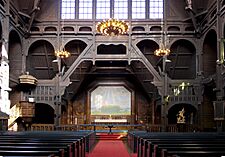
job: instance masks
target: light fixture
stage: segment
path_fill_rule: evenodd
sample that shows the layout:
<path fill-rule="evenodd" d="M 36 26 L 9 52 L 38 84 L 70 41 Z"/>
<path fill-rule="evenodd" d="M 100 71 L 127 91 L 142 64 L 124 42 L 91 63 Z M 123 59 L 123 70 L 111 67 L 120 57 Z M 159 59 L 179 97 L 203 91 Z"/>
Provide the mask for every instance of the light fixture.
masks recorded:
<path fill-rule="evenodd" d="M 161 43 L 159 49 L 157 49 L 154 51 L 154 55 L 159 56 L 166 56 L 170 54 L 170 49 L 166 48 L 165 44 L 163 43 Z"/>
<path fill-rule="evenodd" d="M 57 58 L 67 58 L 71 55 L 70 52 L 66 51 L 64 46 L 63 43 L 64 39 L 63 41 L 64 34 L 63 30 L 64 32 L 64 21 L 62 21 L 61 31 L 60 33 L 59 31 L 57 36 L 58 40 L 58 50 L 54 50 L 56 51 L 54 53 Z M 60 38 L 60 34 L 61 32 L 61 40 Z"/>
<path fill-rule="evenodd" d="M 163 56 L 168 56 L 170 54 L 170 50 L 171 49 L 167 48 L 167 32 L 166 28 L 167 24 L 166 15 L 166 5 L 164 1 L 163 11 L 163 15 L 162 28 L 162 37 L 159 47 L 159 49 L 157 49 L 154 51 L 154 55 L 162 57 Z"/>
<path fill-rule="evenodd" d="M 159 46 L 159 49 L 157 49 L 154 51 L 154 55 L 162 57 L 160 56 L 168 56 L 170 54 L 170 50 L 167 46 L 166 44 L 167 40 L 166 36 L 167 34 L 166 30 L 165 29 L 166 25 L 165 27 L 165 23 L 164 21 L 163 30 L 162 39 Z"/>
<path fill-rule="evenodd" d="M 70 52 L 66 51 L 65 48 L 60 48 L 60 49 L 55 51 L 55 56 L 61 58 L 68 58 L 70 56 Z"/>
<path fill-rule="evenodd" d="M 129 25 L 125 22 L 120 20 L 114 19 L 110 19 L 106 20 L 101 21 L 103 22 L 98 22 L 96 26 L 96 29 L 99 33 L 110 36 L 114 36 L 119 35 L 126 34 L 129 29 Z"/>

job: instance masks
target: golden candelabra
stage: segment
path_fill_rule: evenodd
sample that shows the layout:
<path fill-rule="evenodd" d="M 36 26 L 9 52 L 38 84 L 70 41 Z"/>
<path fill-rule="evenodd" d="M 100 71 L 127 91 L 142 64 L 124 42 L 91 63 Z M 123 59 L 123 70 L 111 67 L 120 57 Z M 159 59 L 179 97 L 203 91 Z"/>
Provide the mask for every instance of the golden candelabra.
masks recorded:
<path fill-rule="evenodd" d="M 70 52 L 69 52 L 64 49 L 60 49 L 62 50 L 56 50 L 55 52 L 55 56 L 61 58 L 68 58 L 70 56 Z"/>
<path fill-rule="evenodd" d="M 109 20 L 105 20 L 101 22 L 98 22 L 96 26 L 96 29 L 99 33 L 110 36 L 114 36 L 119 35 L 126 34 L 129 29 L 129 25 L 125 22 L 120 20 L 114 19 L 107 19 Z"/>
<path fill-rule="evenodd" d="M 170 49 L 166 48 L 166 46 L 162 43 L 161 42 L 159 49 L 157 49 L 154 51 L 154 55 L 159 56 L 168 56 L 170 53 Z"/>

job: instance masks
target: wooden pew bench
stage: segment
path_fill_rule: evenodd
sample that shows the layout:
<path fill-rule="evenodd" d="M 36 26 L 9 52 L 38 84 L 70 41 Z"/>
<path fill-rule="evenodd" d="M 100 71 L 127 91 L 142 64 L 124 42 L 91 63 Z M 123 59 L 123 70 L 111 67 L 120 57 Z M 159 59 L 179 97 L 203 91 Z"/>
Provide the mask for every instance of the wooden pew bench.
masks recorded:
<path fill-rule="evenodd" d="M 129 141 L 131 148 L 136 146 L 136 149 L 139 157 L 153 157 L 151 156 L 157 157 L 170 155 L 185 156 L 185 152 L 191 156 L 192 157 L 193 157 L 204 154 L 204 156 L 207 156 L 207 152 L 210 155 L 215 154 L 218 156 L 224 155 L 225 145 L 225 134 L 223 133 L 218 134 L 216 133 L 169 133 L 165 132 L 161 133 L 146 133 L 142 131 L 143 132 L 137 132 L 135 135 L 135 132 L 128 134 L 129 140 L 133 140 L 134 141 Z M 220 152 L 217 154 L 215 153 Z"/>
<path fill-rule="evenodd" d="M 28 132 L 20 132 L 18 133 L 8 133 L 0 135 L 0 156 L 2 152 L 2 154 L 6 155 L 6 154 L 11 156 L 15 154 L 16 156 L 15 151 L 23 155 L 23 156 L 27 156 L 32 155 L 30 156 L 43 155 L 50 155 L 46 153 L 56 153 L 57 156 L 80 157 L 85 157 L 85 135 L 89 136 L 92 135 L 93 137 L 92 133 L 84 133 L 86 132 L 78 133 L 74 133 L 68 132 L 70 133 L 60 132 L 55 133 L 41 132 L 43 133 L 35 132 Z M 90 143 L 93 142 L 92 140 Z"/>
<path fill-rule="evenodd" d="M 160 143 L 159 145 L 154 145 L 154 151 L 152 156 L 155 157 L 160 157 L 177 156 L 189 156 L 193 157 L 204 156 L 204 157 L 211 156 L 216 156 L 220 157 L 223 155 L 225 155 L 225 148 L 224 146 L 212 145 L 207 145 L 209 146 L 202 145 L 196 146 L 194 145 L 190 146 L 176 145 L 172 146 L 168 145 L 163 145 L 163 147 Z M 151 154 L 146 154 L 146 157 L 149 156 L 151 156 Z"/>
<path fill-rule="evenodd" d="M 194 148 L 192 149 L 198 148 L 200 151 L 200 148 L 207 150 L 204 148 L 221 148 L 222 151 L 225 147 L 225 143 L 224 141 L 220 141 L 214 140 L 216 141 L 211 140 L 209 141 L 205 140 L 193 139 L 176 139 L 172 140 L 162 139 L 144 139 L 144 142 L 140 144 L 139 145 L 138 152 L 138 156 L 145 157 L 151 156 L 152 152 L 156 153 L 155 147 L 153 146 L 158 146 L 168 148 L 166 147 L 181 148 Z"/>
<path fill-rule="evenodd" d="M 225 155 L 225 151 L 219 151 L 219 152 L 215 150 L 209 150 L 205 151 L 197 150 L 193 151 L 195 150 L 174 150 L 176 151 L 171 150 L 163 149 L 161 153 L 160 157 L 220 157 Z"/>
<path fill-rule="evenodd" d="M 60 147 L 66 151 L 64 153 L 68 155 L 71 154 L 76 154 L 77 157 L 81 157 L 85 156 L 85 152 L 84 151 L 85 147 L 84 146 L 79 140 L 71 139 L 65 140 L 67 139 L 57 140 L 37 139 L 33 140 L 28 140 L 26 141 L 18 139 L 3 139 L 5 140 L 0 140 L 0 148 L 6 146 L 8 150 L 10 146 L 13 149 L 17 147 L 25 147 L 26 148 L 30 146 L 35 148 L 36 147 L 41 149 L 43 147 Z M 21 149 L 23 148 L 19 148 Z M 1 156 L 1 152 L 0 154 Z M 70 150 L 71 149 L 73 150 Z"/>
<path fill-rule="evenodd" d="M 0 155 L 5 155 L 6 151 L 11 152 L 9 151 L 13 151 L 9 154 L 15 154 L 15 156 L 17 152 L 23 154 L 24 151 L 28 155 L 32 153 L 28 153 L 34 151 L 36 155 L 38 151 L 39 153 L 40 151 L 40 155 L 50 153 L 47 155 L 52 154 L 54 154 L 58 156 L 66 156 L 70 157 L 74 156 L 78 157 L 78 152 L 75 148 L 75 144 L 73 145 L 72 145 L 69 143 L 58 144 L 52 145 L 52 143 L 46 143 L 49 145 L 43 145 L 43 143 L 34 144 L 33 142 L 31 146 L 31 143 L 24 144 L 24 142 L 21 146 L 21 143 L 16 143 L 12 144 L 6 143 L 2 143 L 0 146 Z M 27 151 L 29 152 L 26 152 Z"/>
<path fill-rule="evenodd" d="M 19 151 L 9 150 L 0 150 L 0 152 L 1 156 L 5 156 L 3 157 L 8 156 L 6 157 L 10 156 L 8 157 L 13 156 L 24 156 L 29 157 L 40 156 L 53 157 L 57 156 L 55 157 L 67 157 L 63 154 L 65 154 L 63 149 L 62 149 L 58 151 L 57 150 L 55 151 L 51 151 L 45 150 L 47 151 L 41 151 L 37 150 L 27 151 L 28 150 L 24 151 L 18 150 Z"/>
<path fill-rule="evenodd" d="M 41 138 L 46 137 L 47 139 L 51 138 L 55 138 L 56 134 L 57 135 L 56 139 L 63 138 L 68 138 L 66 139 L 74 138 L 81 139 L 81 143 L 83 144 L 84 152 L 85 154 L 85 150 L 87 152 L 92 149 L 96 142 L 96 137 L 95 132 L 91 131 L 73 131 L 75 132 L 67 131 L 51 131 L 47 132 L 43 131 L 38 131 L 34 132 L 21 132 L 11 133 L 9 132 L 4 134 L 3 136 L 7 137 L 8 136 L 14 135 L 15 137 L 16 135 L 20 136 L 15 138 L 23 138 L 21 137 L 29 138 L 27 137 L 36 138 Z M 1 135 L 0 137 L 1 139 Z"/>

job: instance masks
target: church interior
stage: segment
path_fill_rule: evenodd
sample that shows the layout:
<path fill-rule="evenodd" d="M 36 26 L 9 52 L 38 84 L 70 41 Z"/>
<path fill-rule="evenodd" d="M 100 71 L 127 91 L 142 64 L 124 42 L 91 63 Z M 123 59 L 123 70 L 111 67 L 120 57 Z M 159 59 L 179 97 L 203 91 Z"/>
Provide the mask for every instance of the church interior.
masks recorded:
<path fill-rule="evenodd" d="M 97 142 L 93 139 L 100 135 L 98 145 L 104 137 L 125 139 L 131 156 L 145 157 L 174 155 L 185 156 L 183 147 L 181 155 L 179 151 L 165 146 L 155 145 L 144 138 L 152 136 L 162 138 L 170 135 L 170 139 L 179 138 L 193 140 L 193 138 L 206 139 L 212 142 L 207 146 L 201 145 L 204 151 L 211 151 L 211 157 L 224 155 L 225 143 L 220 141 L 220 145 L 212 141 L 225 138 L 224 105 L 225 95 L 225 57 L 224 53 L 225 37 L 225 0 L 69 0 L 0 0 L 0 46 L 1 50 L 0 85 L 0 141 L 13 137 L 26 138 L 32 136 L 53 138 L 50 132 L 55 132 L 54 136 L 61 140 L 84 136 L 82 140 L 76 138 L 77 143 L 71 146 L 74 151 L 63 150 L 56 153 L 50 147 L 48 153 L 58 156 L 79 157 L 100 157 L 105 155 L 87 155 L 86 150 L 90 151 Z M 19 155 L 20 149 L 15 154 L 8 149 L 8 155 L 2 145 L 7 145 L 0 142 L 0 155 L 8 156 Z M 18 156 L 33 156 L 46 155 L 40 146 L 39 154 L 23 154 Z M 193 157 L 202 155 L 191 154 L 192 149 L 187 146 L 185 150 Z M 156 152 L 150 153 L 152 147 L 158 147 Z M 127 155 L 113 155 L 118 157 Z M 204 156 L 210 156 L 205 152 Z M 165 140 L 169 140 L 168 136 Z"/>

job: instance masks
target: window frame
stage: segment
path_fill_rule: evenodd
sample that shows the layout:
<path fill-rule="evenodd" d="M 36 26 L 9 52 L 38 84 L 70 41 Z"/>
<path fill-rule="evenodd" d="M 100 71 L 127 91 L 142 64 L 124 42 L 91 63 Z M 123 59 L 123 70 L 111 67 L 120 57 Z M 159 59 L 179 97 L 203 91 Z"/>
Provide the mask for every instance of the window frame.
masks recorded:
<path fill-rule="evenodd" d="M 120 12 L 123 17 L 118 19 L 129 20 L 148 20 L 163 19 L 164 6 L 165 0 L 82 0 L 82 3 L 80 3 L 80 0 L 61 0 L 60 9 L 60 18 L 63 20 L 99 20 L 111 18 L 116 18 L 120 17 Z M 108 6 L 110 7 L 106 7 L 105 12 L 103 11 L 99 13 L 98 13 L 98 2 L 100 1 L 102 2 L 107 1 Z M 123 10 L 124 7 L 117 7 L 117 3 L 127 3 L 127 8 L 125 12 L 121 11 L 116 11 L 120 9 Z M 83 11 L 82 13 L 81 10 L 80 4 L 88 4 L 88 1 L 92 2 L 91 3 L 91 7 L 83 7 L 82 8 L 87 10 L 87 12 Z M 134 11 L 134 7 L 135 1 L 138 5 L 139 2 L 139 6 L 137 5 L 136 10 L 136 14 Z M 70 4 L 66 7 L 62 7 L 64 6 L 66 2 Z M 156 2 L 161 3 L 161 4 L 157 6 L 157 5 L 152 6 L 152 5 L 158 3 Z M 141 7 L 140 3 L 144 3 L 145 7 Z M 71 3 L 74 4 L 71 8 Z M 102 15 L 98 17 L 98 14 Z M 84 18 L 85 16 L 90 18 Z M 70 11 L 66 11 L 68 10 L 69 7 Z M 90 8 L 92 9 L 89 13 Z M 156 11 L 151 11 L 154 9 Z M 162 10 L 160 13 L 160 9 Z M 109 11 L 106 10 L 109 9 Z M 83 15 L 83 17 L 80 16 Z M 122 6 L 125 4 L 121 5 Z"/>

